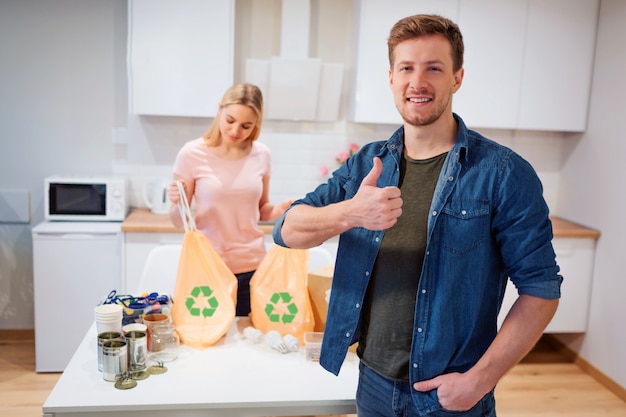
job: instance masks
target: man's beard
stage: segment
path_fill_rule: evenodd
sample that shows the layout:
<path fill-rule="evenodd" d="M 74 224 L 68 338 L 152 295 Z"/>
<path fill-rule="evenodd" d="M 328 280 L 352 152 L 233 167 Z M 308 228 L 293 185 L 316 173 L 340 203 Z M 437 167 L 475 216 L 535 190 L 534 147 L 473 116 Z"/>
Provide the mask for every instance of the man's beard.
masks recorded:
<path fill-rule="evenodd" d="M 401 116 L 405 123 L 417 127 L 427 126 L 432 124 L 436 122 L 445 112 L 452 98 L 451 94 L 448 99 L 445 103 L 441 103 L 437 104 L 430 112 L 425 115 L 413 114 L 404 107 L 403 110 L 399 110 Z"/>

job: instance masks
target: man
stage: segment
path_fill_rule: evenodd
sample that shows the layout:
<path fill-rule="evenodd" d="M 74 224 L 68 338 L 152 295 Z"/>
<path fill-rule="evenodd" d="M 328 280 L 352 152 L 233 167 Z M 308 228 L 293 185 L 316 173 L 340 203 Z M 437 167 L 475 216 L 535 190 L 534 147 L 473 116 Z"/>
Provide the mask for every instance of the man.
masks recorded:
<path fill-rule="evenodd" d="M 273 232 L 276 243 L 293 248 L 311 248 L 338 234 L 340 238 L 320 363 L 329 371 L 338 374 L 349 345 L 359 341 L 360 374 L 356 399 L 358 416 L 439 416 L 451 411 L 463 416 L 495 416 L 494 388 L 499 379 L 533 347 L 557 309 L 561 280 L 552 245 L 552 229 L 540 181 L 531 166 L 514 152 L 468 129 L 460 117 L 452 113 L 452 96 L 460 87 L 464 76 L 462 36 L 456 24 L 440 16 L 418 15 L 399 20 L 392 28 L 388 42 L 390 66 L 389 81 L 396 107 L 405 122 L 388 140 L 367 144 L 335 172 L 330 180 L 294 204 L 278 221 Z M 508 276 L 520 294 L 498 333 L 497 319 Z"/>

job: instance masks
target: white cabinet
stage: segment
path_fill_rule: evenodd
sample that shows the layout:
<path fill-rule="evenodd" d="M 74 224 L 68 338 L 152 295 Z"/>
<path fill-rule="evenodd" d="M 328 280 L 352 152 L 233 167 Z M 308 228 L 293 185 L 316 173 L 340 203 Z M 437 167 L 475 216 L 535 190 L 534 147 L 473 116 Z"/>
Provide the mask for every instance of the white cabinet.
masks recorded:
<path fill-rule="evenodd" d="M 561 269 L 560 273 L 564 278 L 561 288 L 561 297 L 556 314 L 546 329 L 544 333 L 573 333 L 586 332 L 588 319 L 596 240 L 592 238 L 554 238 L 553 243 L 557 261 Z M 498 322 L 500 326 L 517 297 L 517 290 L 509 280 Z"/>
<path fill-rule="evenodd" d="M 134 114 L 203 117 L 214 117 L 217 110 L 217 104 L 228 87 L 232 84 L 234 60 L 234 0 L 181 0 L 174 2 L 167 0 L 129 0 L 128 54 L 129 112 Z"/>
<path fill-rule="evenodd" d="M 585 131 L 591 87 L 599 0 L 511 0 L 504 2 L 496 0 L 461 0 L 458 24 L 463 32 L 466 49 L 465 79 L 462 86 L 453 99 L 453 110 L 461 115 L 469 126 L 491 128 L 558 131 Z"/>
<path fill-rule="evenodd" d="M 134 293 L 139 285 L 143 269 L 147 259 L 148 255 L 152 249 L 160 245 L 173 244 L 182 244 L 184 233 L 154 232 L 131 232 L 133 233 L 126 232 L 124 235 L 126 256 L 125 261 L 123 291 L 126 293 Z"/>
<path fill-rule="evenodd" d="M 357 59 L 353 118 L 354 122 L 400 124 L 401 120 L 395 108 L 387 77 L 388 67 L 386 39 L 392 26 L 399 18 L 417 13 L 435 13 L 443 15 L 458 23 L 463 34 L 465 45 L 465 77 L 462 86 L 453 99 L 453 110 L 462 116 L 469 127 L 507 129 L 567 131 L 584 131 L 586 127 L 599 5 L 599 0 L 512 0 L 504 2 L 498 0 L 400 1 L 388 2 L 381 0 L 362 0 L 359 4 Z"/>
<path fill-rule="evenodd" d="M 526 13 L 528 0 L 474 0 L 469 2 L 461 0 L 458 23 L 463 35 L 465 48 L 464 61 L 465 74 L 462 86 L 453 97 L 453 111 L 459 114 L 469 126 L 509 129 L 517 126 L 517 122 L 520 98 L 520 84 L 522 77 L 524 54 L 524 41 L 526 30 Z"/>
<path fill-rule="evenodd" d="M 524 62 L 522 74 L 520 106 L 518 126 L 523 129 L 573 131 L 584 131 L 586 127 L 590 95 L 599 4 L 599 0 L 531 0 L 529 5 Z"/>

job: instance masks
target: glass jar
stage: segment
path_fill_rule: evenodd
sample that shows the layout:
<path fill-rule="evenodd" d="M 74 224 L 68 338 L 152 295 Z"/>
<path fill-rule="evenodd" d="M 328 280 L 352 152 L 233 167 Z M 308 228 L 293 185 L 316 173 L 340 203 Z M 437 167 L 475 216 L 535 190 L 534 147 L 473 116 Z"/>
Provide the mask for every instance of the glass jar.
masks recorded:
<path fill-rule="evenodd" d="M 150 334 L 149 353 L 150 359 L 156 362 L 168 362 L 177 359 L 179 351 L 180 339 L 174 324 L 170 322 L 163 322 L 152 326 Z"/>

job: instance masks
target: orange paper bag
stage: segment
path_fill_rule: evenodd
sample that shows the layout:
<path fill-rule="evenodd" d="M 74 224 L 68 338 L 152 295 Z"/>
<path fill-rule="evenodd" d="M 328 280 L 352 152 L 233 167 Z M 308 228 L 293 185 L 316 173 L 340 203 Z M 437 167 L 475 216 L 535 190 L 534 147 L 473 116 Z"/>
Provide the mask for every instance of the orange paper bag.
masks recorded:
<path fill-rule="evenodd" d="M 253 326 L 265 333 L 271 330 L 276 330 L 283 336 L 290 334 L 298 338 L 302 345 L 304 341 L 304 333 L 313 331 L 314 325 L 314 318 L 307 286 L 309 259 L 308 250 L 289 249 L 273 244 L 250 281 L 251 307 L 251 318 Z"/>
<path fill-rule="evenodd" d="M 172 319 L 183 344 L 196 349 L 204 349 L 214 344 L 226 333 L 233 323 L 236 313 L 236 297 L 238 280 L 211 246 L 205 236 L 195 228 L 195 223 L 189 209 L 187 201 L 178 183 L 181 193 L 181 203 L 179 208 L 186 229 L 179 262 L 171 312 Z"/>

